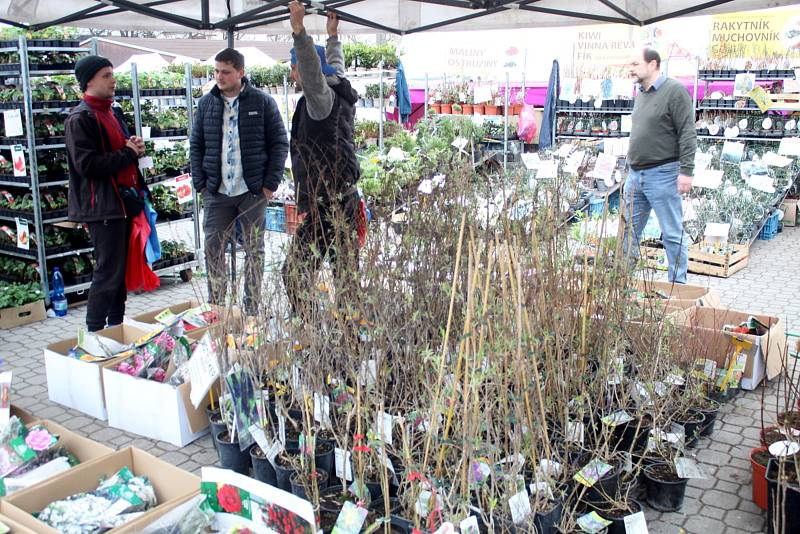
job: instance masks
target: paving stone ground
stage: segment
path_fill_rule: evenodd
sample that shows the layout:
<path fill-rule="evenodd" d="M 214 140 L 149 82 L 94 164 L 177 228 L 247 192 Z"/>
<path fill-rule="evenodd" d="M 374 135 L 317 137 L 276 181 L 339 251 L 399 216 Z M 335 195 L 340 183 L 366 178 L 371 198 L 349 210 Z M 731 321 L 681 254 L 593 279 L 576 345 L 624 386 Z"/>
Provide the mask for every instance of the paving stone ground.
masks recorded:
<path fill-rule="evenodd" d="M 676 534 L 682 528 L 688 534 L 751 534 L 765 531 L 765 515 L 752 503 L 749 450 L 758 445 L 762 393 L 773 406 L 778 384 L 774 380 L 766 389 L 741 393 L 723 406 L 713 436 L 701 439 L 694 453 L 709 478 L 689 481 L 683 511 L 676 513 L 660 513 L 646 509 L 649 531 L 653 534 Z M 66 318 L 51 318 L 46 321 L 0 332 L 0 353 L 14 374 L 13 402 L 42 418 L 51 419 L 80 434 L 118 448 L 132 444 L 188 471 L 197 472 L 201 466 L 216 464 L 217 456 L 209 435 L 183 448 L 110 428 L 106 423 L 49 401 L 43 362 L 43 348 L 48 344 L 74 335 L 80 325 L 84 324 L 85 305 L 70 309 Z M 800 277 L 797 272 L 800 255 L 800 228 L 787 228 L 770 241 L 757 241 L 751 249 L 749 267 L 727 279 L 690 275 L 689 283 L 717 288 L 724 306 L 738 310 L 779 316 L 787 321 L 787 330 L 800 330 Z M 204 299 L 205 281 L 196 277 L 191 283 L 165 281 L 160 289 L 152 293 L 129 296 L 128 315 L 134 315 L 193 298 Z M 273 241 L 273 250 L 277 251 L 281 244 Z M 772 423 L 768 414 L 766 424 Z"/>

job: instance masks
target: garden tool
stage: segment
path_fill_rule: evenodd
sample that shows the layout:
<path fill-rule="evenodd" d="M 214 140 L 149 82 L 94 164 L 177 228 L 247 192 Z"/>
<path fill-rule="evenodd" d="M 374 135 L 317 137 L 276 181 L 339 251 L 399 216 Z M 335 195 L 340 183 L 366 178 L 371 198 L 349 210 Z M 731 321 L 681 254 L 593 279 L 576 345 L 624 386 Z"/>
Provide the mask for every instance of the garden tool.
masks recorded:
<path fill-rule="evenodd" d="M 738 356 L 742 353 L 743 350 L 748 350 L 753 346 L 752 342 L 735 337 L 731 337 L 731 342 L 735 348 L 735 352 L 731 355 L 726 374 L 720 386 L 720 390 L 724 393 L 727 389 L 734 372 L 734 369 L 738 360 Z"/>

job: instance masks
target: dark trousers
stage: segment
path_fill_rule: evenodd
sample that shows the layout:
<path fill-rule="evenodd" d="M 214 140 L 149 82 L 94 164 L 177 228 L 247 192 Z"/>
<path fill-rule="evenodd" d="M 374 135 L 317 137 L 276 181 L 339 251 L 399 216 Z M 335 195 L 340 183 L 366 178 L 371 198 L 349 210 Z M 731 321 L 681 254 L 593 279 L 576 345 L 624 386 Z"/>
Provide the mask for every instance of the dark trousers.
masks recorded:
<path fill-rule="evenodd" d="M 311 207 L 292 240 L 282 271 L 284 283 L 292 313 L 296 315 L 302 315 L 309 319 L 314 312 L 315 292 L 315 278 L 326 256 L 330 261 L 333 271 L 337 300 L 347 299 L 350 292 L 357 290 L 355 274 L 358 270 L 359 243 L 357 233 L 359 201 L 359 194 L 355 193 L 346 197 L 342 203 L 334 203 L 327 205 L 318 204 Z"/>
<path fill-rule="evenodd" d="M 96 331 L 106 327 L 121 324 L 124 316 L 127 293 L 125 282 L 126 261 L 131 229 L 128 219 L 111 219 L 98 222 L 91 222 L 87 224 L 94 249 L 95 263 L 87 306 L 86 321 L 88 331 Z"/>
<path fill-rule="evenodd" d="M 206 190 L 203 194 L 204 210 L 205 256 L 208 279 L 209 299 L 212 304 L 224 305 L 227 290 L 228 278 L 225 257 L 226 246 L 236 234 L 235 229 L 237 220 L 241 227 L 241 235 L 245 253 L 245 288 L 243 304 L 248 315 L 257 315 L 264 265 L 265 212 L 267 203 L 265 196 L 248 193 L 231 197 L 220 193 L 212 194 Z"/>

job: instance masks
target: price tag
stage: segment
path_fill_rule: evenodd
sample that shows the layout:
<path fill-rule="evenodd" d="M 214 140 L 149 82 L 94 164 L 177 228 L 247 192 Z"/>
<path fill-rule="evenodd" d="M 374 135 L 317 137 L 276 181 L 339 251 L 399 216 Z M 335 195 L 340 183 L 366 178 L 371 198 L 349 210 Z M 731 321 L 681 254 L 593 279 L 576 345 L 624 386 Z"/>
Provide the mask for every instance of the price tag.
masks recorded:
<path fill-rule="evenodd" d="M 17 248 L 26 250 L 30 250 L 30 236 L 28 226 L 28 221 L 25 219 L 15 218 L 16 226 L 16 244 Z"/>
<path fill-rule="evenodd" d="M 16 177 L 27 176 L 27 171 L 26 166 L 25 157 L 22 145 L 14 145 L 11 150 L 12 152 L 12 160 L 14 175 Z"/>
<path fill-rule="evenodd" d="M 4 131 L 6 137 L 14 137 L 23 135 L 23 129 L 20 109 L 11 109 L 3 111 L 4 117 Z"/>
<path fill-rule="evenodd" d="M 140 170 L 151 169 L 155 166 L 154 165 L 153 158 L 150 156 L 146 156 L 138 159 L 138 166 Z"/>
<path fill-rule="evenodd" d="M 512 517 L 513 524 L 521 524 L 529 517 L 532 512 L 529 496 L 527 492 L 523 490 L 510 498 L 508 502 Z"/>
<path fill-rule="evenodd" d="M 624 517 L 625 534 L 649 534 L 645 517 L 644 512 L 641 511 L 634 514 Z"/>
<path fill-rule="evenodd" d="M 336 478 L 341 479 L 343 478 L 348 481 L 353 481 L 352 468 L 351 452 L 340 448 L 335 448 L 334 453 Z"/>

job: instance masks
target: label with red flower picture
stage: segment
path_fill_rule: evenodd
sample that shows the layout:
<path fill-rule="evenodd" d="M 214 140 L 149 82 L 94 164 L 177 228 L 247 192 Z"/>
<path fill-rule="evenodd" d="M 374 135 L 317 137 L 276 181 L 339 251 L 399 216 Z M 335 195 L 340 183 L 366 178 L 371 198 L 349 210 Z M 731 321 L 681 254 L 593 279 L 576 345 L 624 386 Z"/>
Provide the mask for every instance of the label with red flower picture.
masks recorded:
<path fill-rule="evenodd" d="M 22 145 L 14 145 L 11 150 L 12 154 L 12 160 L 14 175 L 16 177 L 26 176 L 27 174 L 24 151 Z"/>
<path fill-rule="evenodd" d="M 26 250 L 30 250 L 30 237 L 27 219 L 15 218 L 16 228 L 16 244 L 17 248 Z"/>

